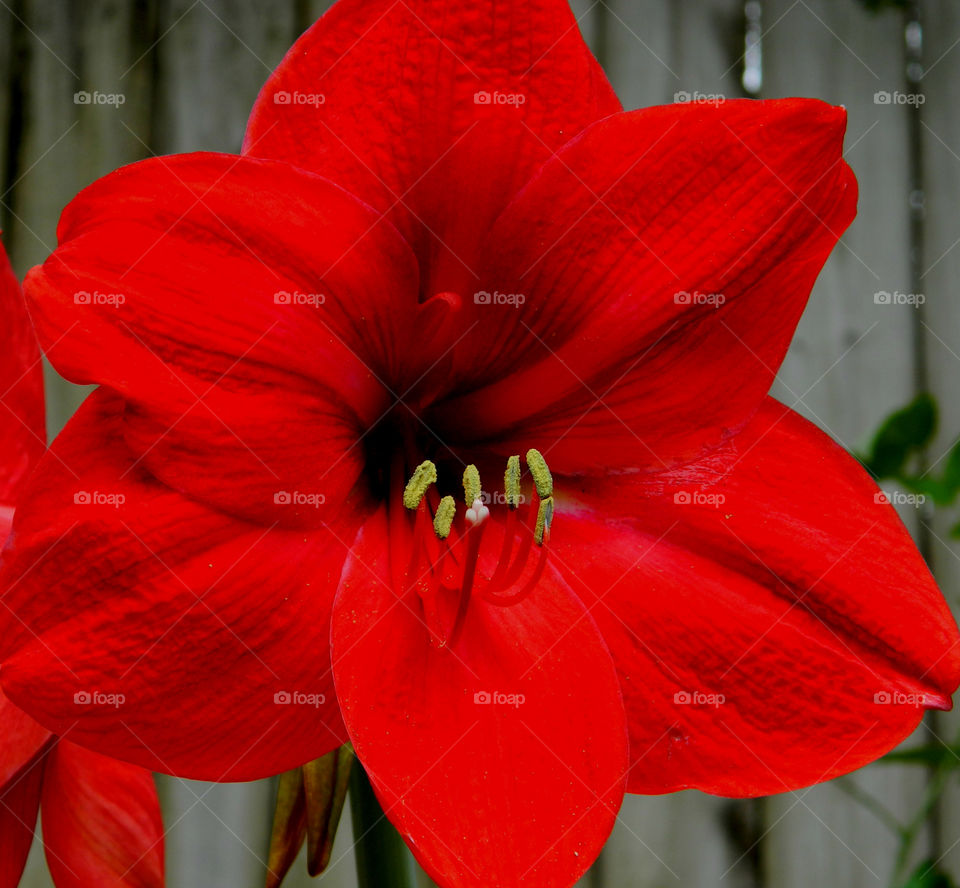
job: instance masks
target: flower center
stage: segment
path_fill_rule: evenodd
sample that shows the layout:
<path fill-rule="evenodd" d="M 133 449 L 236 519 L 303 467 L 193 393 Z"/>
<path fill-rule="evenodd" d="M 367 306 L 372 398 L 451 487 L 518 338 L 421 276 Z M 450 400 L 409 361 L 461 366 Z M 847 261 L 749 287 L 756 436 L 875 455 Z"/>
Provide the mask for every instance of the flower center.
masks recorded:
<path fill-rule="evenodd" d="M 458 640 L 474 594 L 493 606 L 511 606 L 524 600 L 536 586 L 544 570 L 553 512 L 553 479 L 542 454 L 533 448 L 526 453 L 526 462 L 534 483 L 535 494 L 528 506 L 521 491 L 521 457 L 512 455 L 507 461 L 503 493 L 495 498 L 483 491 L 478 468 L 469 464 L 463 474 L 465 508 L 460 516 L 455 499 L 449 495 L 441 497 L 436 489 L 437 471 L 433 461 L 424 461 L 417 467 L 405 486 L 402 498 L 391 496 L 391 536 L 394 557 L 407 553 L 405 568 L 398 556 L 392 558 L 394 588 L 416 591 L 422 603 L 425 622 L 437 647 L 453 646 Z M 493 524 L 489 505 L 507 508 L 502 523 L 502 540 L 494 561 L 482 545 L 488 528 Z"/>

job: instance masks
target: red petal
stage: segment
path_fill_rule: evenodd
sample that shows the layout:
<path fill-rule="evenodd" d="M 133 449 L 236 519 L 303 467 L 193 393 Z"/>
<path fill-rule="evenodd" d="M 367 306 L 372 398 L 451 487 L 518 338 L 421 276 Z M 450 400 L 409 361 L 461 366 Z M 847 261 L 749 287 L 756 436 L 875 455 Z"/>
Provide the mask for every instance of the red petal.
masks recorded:
<path fill-rule="evenodd" d="M 50 737 L 50 733 L 26 714 L 15 706 L 0 691 L 0 732 L 2 736 L 0 743 L 0 787 L 4 786 L 29 762 L 35 757 Z"/>
<path fill-rule="evenodd" d="M 571 500 L 559 504 L 552 541 L 558 562 L 600 626 L 620 673 L 629 716 L 633 762 L 628 789 L 649 794 L 691 787 L 731 796 L 770 794 L 826 780 L 870 762 L 912 733 L 927 707 L 947 708 L 960 679 L 960 639 L 954 619 L 900 520 L 856 462 L 814 426 L 770 398 L 742 433 L 697 463 L 653 479 L 629 474 L 589 482 L 565 481 Z"/>
<path fill-rule="evenodd" d="M 733 101 L 713 106 L 666 106 L 620 115 L 596 124 L 547 163 L 500 218 L 484 250 L 497 258 L 482 289 L 525 296 L 523 305 L 468 305 L 463 322 L 478 327 L 457 351 L 460 378 L 487 386 L 438 410 L 439 432 L 454 439 L 483 415 L 485 432 L 507 453 L 535 441 L 552 441 L 550 463 L 562 471 L 604 471 L 608 466 L 655 468 L 696 457 L 704 446 L 743 424 L 768 390 L 823 261 L 855 213 L 856 182 L 840 155 L 846 113 L 813 100 Z M 489 385 L 511 367 L 523 369 Z"/>
<path fill-rule="evenodd" d="M 559 579 L 549 574 L 525 601 L 508 608 L 472 601 L 460 640 L 451 649 L 432 646 L 414 595 L 397 596 L 389 584 L 386 516 L 382 509 L 364 525 L 345 567 L 334 609 L 332 638 L 337 692 L 351 739 L 387 813 L 433 878 L 448 886 L 570 885 L 589 867 L 609 833 L 621 801 L 626 764 L 622 705 L 608 651 L 579 601 Z M 483 694 L 523 695 L 483 705 Z"/>
<path fill-rule="evenodd" d="M 203 779 L 242 780 L 274 774 L 333 750 L 346 739 L 333 690 L 327 641 L 333 594 L 346 551 L 363 516 L 363 503 L 321 508 L 325 527 L 307 532 L 251 525 L 222 515 L 167 488 L 134 464 L 120 433 L 119 399 L 101 389 L 89 398 L 40 463 L 15 519 L 14 544 L 8 552 L 0 582 L 17 621 L 0 612 L 4 687 L 10 698 L 58 735 L 69 730 L 71 740 L 150 768 Z M 75 499 L 77 489 L 90 493 L 90 503 Z M 99 503 L 96 493 L 115 499 Z"/>
<path fill-rule="evenodd" d="M 329 177 L 391 217 L 423 257 L 436 247 L 455 266 L 455 255 L 472 269 L 480 234 L 513 193 L 505 184 L 524 182 L 542 160 L 592 122 L 621 109 L 600 68 L 587 49 L 566 0 L 519 0 L 507 6 L 492 3 L 452 4 L 444 0 L 342 0 L 293 46 L 266 84 L 252 112 L 244 145 L 245 153 L 285 160 Z M 491 103 L 478 103 L 477 93 L 490 93 Z M 415 190 L 428 177 L 429 186 Z"/>
<path fill-rule="evenodd" d="M 44 756 L 37 756 L 10 784 L 0 787 L 0 888 L 15 888 L 19 883 L 33 840 L 44 774 Z"/>
<path fill-rule="evenodd" d="M 285 490 L 342 498 L 360 473 L 362 448 L 353 447 L 359 434 L 392 402 L 377 378 L 395 372 L 397 346 L 416 305 L 417 268 L 407 245 L 376 213 L 324 179 L 282 164 L 223 155 L 185 155 L 145 161 L 119 170 L 85 190 L 65 211 L 59 230 L 61 246 L 45 264 L 28 275 L 26 286 L 50 360 L 72 381 L 103 383 L 124 394 L 130 405 L 125 418 L 127 441 L 158 478 L 237 515 L 264 521 L 288 521 L 292 510 L 274 508 L 274 493 Z"/>
<path fill-rule="evenodd" d="M 48 758 L 42 796 L 42 828 L 48 866 L 57 888 L 88 888 L 107 885 L 128 888 L 162 888 L 164 883 L 163 828 L 159 803 L 152 775 L 146 771 L 61 740 Z"/>
<path fill-rule="evenodd" d="M 42 369 L 37 341 L 28 316 L 21 291 L 4 249 L 0 245 L 0 315 L 3 319 L 3 347 L 0 352 L 0 453 L 4 457 L 0 469 L 0 546 L 5 536 L 5 507 L 11 507 L 15 503 L 25 477 L 34 462 L 43 452 L 46 442 Z"/>

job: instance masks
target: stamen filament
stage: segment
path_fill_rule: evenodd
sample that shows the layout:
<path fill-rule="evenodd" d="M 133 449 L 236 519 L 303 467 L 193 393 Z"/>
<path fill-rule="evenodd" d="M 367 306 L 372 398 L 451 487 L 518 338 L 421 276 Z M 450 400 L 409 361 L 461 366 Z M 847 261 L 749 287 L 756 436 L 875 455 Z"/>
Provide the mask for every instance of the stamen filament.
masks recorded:
<path fill-rule="evenodd" d="M 496 569 L 490 580 L 489 587 L 494 590 L 505 587 L 504 580 L 509 566 L 516 534 L 517 512 L 511 508 L 508 512 L 504 528 L 504 538 Z"/>
<path fill-rule="evenodd" d="M 510 606 L 518 603 L 527 597 L 537 585 L 542 576 L 548 557 L 547 550 L 544 546 L 540 551 L 537 565 L 532 576 L 519 591 L 511 595 L 501 595 L 488 588 L 481 594 L 488 603 L 499 606 Z"/>
<path fill-rule="evenodd" d="M 457 612 L 447 643 L 451 646 L 455 645 L 461 633 L 469 607 L 476 571 L 481 538 L 486 524 L 482 521 L 468 527 L 465 535 L 466 551 L 463 568 L 463 578 L 461 586 Z"/>

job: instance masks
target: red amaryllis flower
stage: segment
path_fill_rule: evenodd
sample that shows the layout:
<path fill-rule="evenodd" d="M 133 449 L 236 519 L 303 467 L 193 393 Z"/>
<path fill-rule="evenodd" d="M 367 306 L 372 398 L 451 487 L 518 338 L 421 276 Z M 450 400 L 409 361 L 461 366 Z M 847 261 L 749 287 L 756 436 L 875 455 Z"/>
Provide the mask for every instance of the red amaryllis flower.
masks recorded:
<path fill-rule="evenodd" d="M 276 774 L 351 740 L 387 811 L 432 876 L 445 885 L 569 885 L 590 865 L 612 825 L 623 791 L 664 792 L 691 786 L 732 796 L 775 792 L 829 778 L 871 760 L 914 730 L 926 706 L 947 708 L 960 677 L 957 627 L 901 523 L 857 464 L 817 429 L 766 395 L 819 269 L 855 211 L 855 179 L 841 158 L 844 112 L 806 99 L 661 107 L 623 114 L 562 0 L 451 4 L 437 0 L 343 0 L 293 47 L 256 102 L 242 156 L 196 154 L 154 159 L 122 169 L 89 187 L 63 213 L 56 252 L 26 283 L 49 358 L 70 380 L 101 384 L 42 461 L 16 522 L 5 595 L 26 625 L 2 626 L 3 687 L 51 730 L 78 722 L 71 737 L 152 768 L 220 780 Z M 73 693 L 91 686 L 126 698 L 122 708 L 73 706 Z"/>
<path fill-rule="evenodd" d="M 0 888 L 14 888 L 18 884 L 32 843 L 39 809 L 43 808 L 43 837 L 49 869 L 57 888 L 89 888 L 100 885 L 149 887 L 163 885 L 163 834 L 158 799 L 150 773 L 54 736 L 0 694 Z M 0 544 L 8 538 L 14 505 L 21 500 L 26 474 L 45 448 L 44 396 L 40 354 L 17 281 L 0 246 L 0 313 L 3 319 L 3 347 L 0 353 L 0 486 Z"/>

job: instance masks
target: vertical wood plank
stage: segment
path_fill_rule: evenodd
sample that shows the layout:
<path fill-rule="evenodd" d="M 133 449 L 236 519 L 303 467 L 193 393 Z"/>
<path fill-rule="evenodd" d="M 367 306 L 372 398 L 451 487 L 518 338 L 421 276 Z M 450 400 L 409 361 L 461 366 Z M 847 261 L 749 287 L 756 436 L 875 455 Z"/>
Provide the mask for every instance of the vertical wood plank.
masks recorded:
<path fill-rule="evenodd" d="M 922 5 L 925 71 L 920 85 L 925 101 L 921 109 L 926 208 L 925 242 L 921 258 L 921 287 L 927 299 L 925 339 L 931 386 L 941 410 L 940 432 L 929 456 L 934 473 L 943 470 L 945 455 L 960 438 L 960 407 L 956 395 L 960 369 L 960 203 L 960 122 L 957 118 L 957 84 L 960 77 L 960 8 L 948 0 L 933 0 Z M 936 576 L 955 613 L 960 613 L 960 543 L 950 537 L 950 528 L 960 520 L 960 510 L 952 508 L 936 511 L 931 527 L 932 555 Z M 960 793 L 954 779 L 944 796 L 940 811 L 942 865 L 956 878 L 960 880 Z M 960 718 L 956 712 L 938 715 L 923 741 L 956 744 L 960 735 Z"/>
<path fill-rule="evenodd" d="M 167 849 L 167 881 L 169 885 L 229 885 L 238 888 L 263 888 L 268 845 L 264 826 L 273 800 L 274 782 L 267 780 L 246 784 L 212 784 L 160 776 L 157 783 L 163 799 Z"/>
<path fill-rule="evenodd" d="M 22 275 L 27 268 L 44 260 L 55 244 L 55 228 L 61 210 L 83 186 L 119 165 L 143 156 L 125 125 L 137 126 L 146 111 L 144 80 L 122 78 L 136 43 L 133 6 L 120 0 L 95 0 L 82 6 L 59 7 L 39 0 L 24 0 L 12 30 L 18 57 L 19 144 L 7 159 L 8 181 L 3 211 L 9 226 L 8 241 L 16 270 Z M 55 434 L 89 390 L 64 385 L 48 368 L 48 424 L 50 433 Z M 98 104 L 99 96 L 118 97 L 109 103 Z M 81 102 L 86 94 L 92 98 L 88 105 Z"/>
<path fill-rule="evenodd" d="M 18 35 L 18 25 L 13 11 L 9 6 L 0 5 L 0 230 L 8 226 L 7 213 L 5 206 L 11 187 L 13 172 L 8 166 L 14 136 L 11 132 L 11 125 L 15 124 L 16 109 L 14 103 L 19 98 L 16 94 L 19 87 L 18 74 L 14 58 L 16 50 L 15 39 Z"/>
<path fill-rule="evenodd" d="M 606 33 L 604 39 L 605 57 L 602 61 L 608 76 L 625 109 L 629 110 L 648 105 L 671 101 L 674 93 L 682 87 L 683 79 L 677 69 L 676 49 L 673 39 L 676 10 L 665 0 L 604 0 L 597 8 Z"/>
<path fill-rule="evenodd" d="M 898 14 L 869 15 L 859 3 L 822 0 L 766 0 L 764 7 L 764 96 L 806 95 L 845 105 L 850 116 L 845 151 L 860 183 L 859 215 L 822 273 L 773 393 L 810 418 L 848 448 L 862 443 L 886 414 L 913 395 L 912 307 L 876 303 L 877 292 L 909 292 L 907 126 L 902 106 L 875 104 L 874 93 L 902 89 L 902 31 Z M 770 884 L 787 887 L 815 884 L 840 884 L 854 888 L 887 884 L 896 847 L 893 837 L 871 814 L 829 784 L 771 799 L 768 804 L 768 836 L 765 856 Z M 924 776 L 909 769 L 874 766 L 851 778 L 902 816 L 913 810 L 921 794 Z M 916 527 L 916 514 L 903 517 Z"/>
<path fill-rule="evenodd" d="M 154 149 L 159 153 L 205 150 L 239 152 L 248 115 L 260 88 L 291 44 L 297 29 L 296 4 L 290 0 L 267 4 L 244 0 L 171 0 L 161 4 L 158 28 L 161 38 L 155 49 L 159 92 Z"/>

